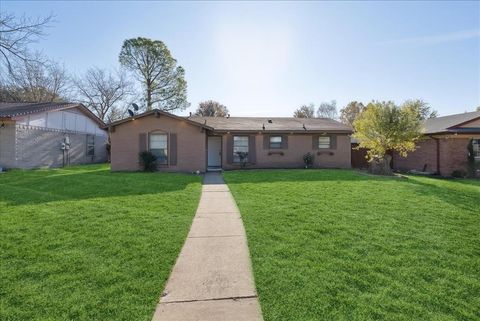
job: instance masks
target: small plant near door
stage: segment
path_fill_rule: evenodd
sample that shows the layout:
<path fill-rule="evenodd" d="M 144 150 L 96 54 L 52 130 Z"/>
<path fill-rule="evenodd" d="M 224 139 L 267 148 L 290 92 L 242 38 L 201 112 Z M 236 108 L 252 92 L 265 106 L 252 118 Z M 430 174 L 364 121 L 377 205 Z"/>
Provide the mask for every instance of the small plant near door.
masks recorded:
<path fill-rule="evenodd" d="M 303 156 L 303 160 L 305 165 L 305 168 L 311 168 L 313 165 L 314 160 L 314 156 L 310 153 L 308 153 Z"/>
<path fill-rule="evenodd" d="M 244 168 L 246 167 L 248 156 L 248 152 L 236 152 L 237 157 L 238 156 L 240 163 L 241 167 Z"/>
<path fill-rule="evenodd" d="M 149 151 L 144 151 L 139 154 L 140 161 L 143 171 L 148 172 L 152 172 L 156 170 L 157 168 L 157 158 L 154 154 Z"/>

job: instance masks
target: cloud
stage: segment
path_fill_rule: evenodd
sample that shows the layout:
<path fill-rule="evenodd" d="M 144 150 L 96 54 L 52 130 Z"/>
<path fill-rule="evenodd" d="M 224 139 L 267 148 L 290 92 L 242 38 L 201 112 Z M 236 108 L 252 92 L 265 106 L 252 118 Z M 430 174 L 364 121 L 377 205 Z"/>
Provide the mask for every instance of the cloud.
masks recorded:
<path fill-rule="evenodd" d="M 389 40 L 381 42 L 383 44 L 402 44 L 425 45 L 430 45 L 444 43 L 452 42 L 470 39 L 476 38 L 480 38 L 480 29 L 471 29 L 469 30 L 464 30 L 460 31 L 429 36 L 398 39 Z"/>

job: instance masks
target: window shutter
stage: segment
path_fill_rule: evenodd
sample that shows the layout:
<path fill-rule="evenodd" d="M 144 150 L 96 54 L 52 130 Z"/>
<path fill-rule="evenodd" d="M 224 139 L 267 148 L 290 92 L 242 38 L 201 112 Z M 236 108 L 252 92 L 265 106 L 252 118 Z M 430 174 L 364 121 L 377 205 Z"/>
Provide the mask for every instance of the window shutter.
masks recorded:
<path fill-rule="evenodd" d="M 284 149 L 288 149 L 288 135 L 282 135 L 282 144 L 281 148 Z"/>
<path fill-rule="evenodd" d="M 256 136 L 254 135 L 250 135 L 249 138 L 249 147 L 248 162 L 254 164 L 256 163 L 256 149 L 255 142 Z"/>
<path fill-rule="evenodd" d="M 147 134 L 145 133 L 140 133 L 139 136 L 139 153 L 143 152 L 147 150 Z"/>
<path fill-rule="evenodd" d="M 337 135 L 331 135 L 330 138 L 330 149 L 336 149 L 337 147 Z"/>
<path fill-rule="evenodd" d="M 171 133 L 170 136 L 170 142 L 169 140 L 170 146 L 170 165 L 176 166 L 177 164 L 177 134 L 175 133 Z"/>
<path fill-rule="evenodd" d="M 312 148 L 313 150 L 317 150 L 318 148 L 318 141 L 319 135 L 313 135 L 312 138 Z"/>
<path fill-rule="evenodd" d="M 270 135 L 264 134 L 263 137 L 263 148 L 265 149 L 269 149 L 270 147 Z"/>
<path fill-rule="evenodd" d="M 227 155 L 226 160 L 227 160 L 227 164 L 232 164 L 233 162 L 233 136 L 231 135 L 227 135 L 226 138 L 226 144 L 227 142 L 226 151 Z"/>

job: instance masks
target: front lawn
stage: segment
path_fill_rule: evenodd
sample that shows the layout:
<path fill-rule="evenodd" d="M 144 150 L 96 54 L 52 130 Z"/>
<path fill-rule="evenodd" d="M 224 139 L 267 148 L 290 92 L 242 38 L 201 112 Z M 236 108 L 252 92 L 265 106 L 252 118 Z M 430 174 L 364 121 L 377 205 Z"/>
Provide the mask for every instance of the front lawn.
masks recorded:
<path fill-rule="evenodd" d="M 12 171 L 0 176 L 0 320 L 127 320 L 151 320 L 156 304 L 189 229 L 200 195 L 201 182 L 200 177 L 182 174 L 138 173 L 111 173 L 107 165 L 93 165 L 54 170 Z"/>
<path fill-rule="evenodd" d="M 371 177 L 347 170 L 281 170 L 259 171 L 228 171 L 224 176 L 239 206 L 246 228 L 258 293 L 266 321 L 281 320 L 403 320 L 407 321 L 480 320 L 480 181 L 453 181 L 411 176 L 405 179 Z"/>

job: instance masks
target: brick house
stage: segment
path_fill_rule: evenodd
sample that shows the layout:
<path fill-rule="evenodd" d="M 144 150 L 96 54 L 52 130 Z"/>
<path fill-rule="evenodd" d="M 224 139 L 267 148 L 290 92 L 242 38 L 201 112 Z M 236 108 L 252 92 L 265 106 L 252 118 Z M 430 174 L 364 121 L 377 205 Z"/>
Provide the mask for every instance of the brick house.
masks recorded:
<path fill-rule="evenodd" d="M 424 122 L 423 129 L 424 136 L 418 143 L 417 149 L 405 158 L 395 154 L 393 156 L 393 169 L 401 171 L 415 170 L 435 173 L 444 176 L 450 176 L 454 170 L 458 170 L 467 171 L 467 163 L 468 153 L 467 146 L 472 139 L 476 159 L 480 162 L 480 112 L 469 112 L 459 114 L 429 119 Z"/>
<path fill-rule="evenodd" d="M 24 168 L 59 167 L 71 164 L 82 164 L 102 162 L 107 162 L 107 152 L 108 132 L 102 128 L 106 125 L 82 104 L 62 103 L 0 103 L 0 168 Z"/>
<path fill-rule="evenodd" d="M 353 131 L 350 127 L 333 120 L 324 118 L 309 119 L 254 117 L 180 117 L 157 109 L 139 115 L 115 122 L 108 125 L 111 142 L 111 166 L 113 171 L 131 171 L 140 169 L 139 156 L 140 151 L 149 150 L 157 156 L 160 170 L 185 172 L 242 168 L 245 161 L 247 168 L 300 168 L 304 167 L 303 156 L 309 152 L 314 155 L 314 167 L 323 168 L 350 168 L 350 135 Z M 243 160 L 239 157 L 242 153 L 248 156 Z"/>

